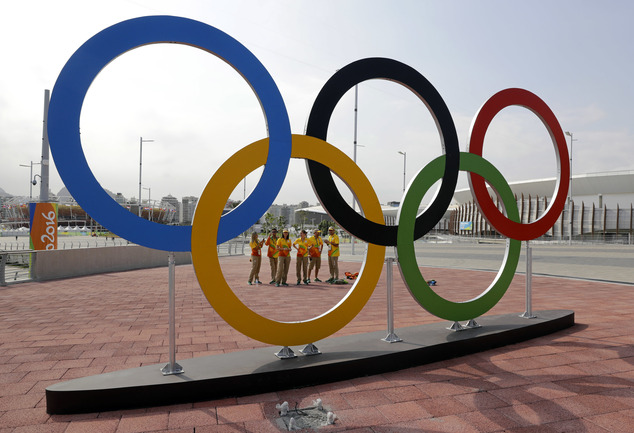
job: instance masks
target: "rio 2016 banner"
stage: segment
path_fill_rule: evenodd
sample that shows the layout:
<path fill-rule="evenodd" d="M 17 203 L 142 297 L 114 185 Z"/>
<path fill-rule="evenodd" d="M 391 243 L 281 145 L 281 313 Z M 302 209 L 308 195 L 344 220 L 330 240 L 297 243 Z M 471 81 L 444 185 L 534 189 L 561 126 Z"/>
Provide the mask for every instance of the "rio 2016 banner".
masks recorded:
<path fill-rule="evenodd" d="M 396 246 L 401 273 L 414 299 L 422 308 L 441 318 L 454 321 L 475 319 L 490 310 L 502 297 L 511 283 L 519 260 L 521 241 L 539 237 L 552 227 L 565 205 L 570 170 L 564 134 L 555 116 L 543 100 L 527 90 L 515 88 L 501 90 L 484 103 L 472 122 L 467 152 L 461 152 L 453 119 L 441 95 L 423 75 L 406 64 L 388 58 L 364 58 L 342 67 L 327 81 L 315 99 L 304 135 L 291 134 L 290 123 L 283 99 L 272 77 L 255 56 L 234 38 L 211 26 L 191 19 L 169 16 L 148 16 L 121 22 L 102 31 L 84 43 L 68 60 L 56 82 L 49 107 L 48 132 L 51 149 L 59 173 L 72 196 L 98 222 L 120 236 L 138 244 L 167 251 L 191 251 L 198 281 L 209 303 L 231 326 L 249 337 L 270 344 L 286 346 L 312 343 L 331 335 L 352 320 L 368 301 L 381 275 L 386 246 Z M 200 197 L 192 226 L 166 226 L 142 219 L 124 209 L 104 191 L 93 174 L 84 156 L 79 131 L 81 109 L 86 92 L 101 70 L 117 57 L 130 50 L 154 43 L 177 43 L 195 47 L 221 58 L 246 80 L 259 100 L 268 128 L 269 137 L 247 145 L 229 158 L 211 178 Z M 314 191 L 326 211 L 347 232 L 368 243 L 368 250 L 359 277 L 344 298 L 322 315 L 300 322 L 279 322 L 259 315 L 243 304 L 224 279 L 215 246 L 248 230 L 271 206 L 284 181 L 291 158 L 305 159 Z M 370 79 L 385 79 L 401 85 L 413 92 L 429 110 L 435 121 L 441 138 L 442 154 L 421 169 L 408 186 L 401 201 L 397 226 L 386 226 L 377 196 L 367 177 L 349 157 L 326 141 L 331 114 L 341 97 L 357 84 Z M 481 213 L 493 227 L 508 238 L 505 259 L 496 279 L 479 296 L 464 302 L 452 302 L 441 297 L 428 286 L 416 262 L 414 242 L 432 229 L 443 216 L 453 197 L 459 171 L 468 171 L 472 193 Z M 492 164 L 482 157 L 485 133 L 493 119 L 503 108 L 520 105 L 534 113 L 549 132 L 557 156 L 559 179 L 548 209 L 534 222 L 522 225 L 514 197 L 506 180 Z M 234 188 L 248 173 L 264 165 L 262 174 L 251 195 L 230 213 L 222 215 L 224 204 Z M 333 171 L 354 191 L 363 211 L 362 216 L 346 203 L 335 185 Z M 418 216 L 417 212 L 426 191 L 439 179 L 441 185 L 431 205 Z M 498 209 L 488 192 L 487 182 L 501 199 L 503 210 Z"/>
<path fill-rule="evenodd" d="M 57 249 L 58 241 L 57 235 L 58 219 L 58 203 L 29 203 L 30 223 L 30 248 L 34 250 L 52 250 Z"/>

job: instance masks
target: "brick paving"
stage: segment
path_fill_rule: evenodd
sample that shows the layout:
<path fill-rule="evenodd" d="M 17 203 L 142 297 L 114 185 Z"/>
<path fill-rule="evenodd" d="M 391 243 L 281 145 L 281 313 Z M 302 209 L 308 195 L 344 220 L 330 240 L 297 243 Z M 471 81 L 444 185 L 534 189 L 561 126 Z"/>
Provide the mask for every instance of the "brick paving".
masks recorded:
<path fill-rule="evenodd" d="M 136 410 L 70 415 L 47 415 L 45 405 L 45 387 L 70 378 L 168 362 L 168 276 L 166 268 L 106 274 L 40 283 L 24 283 L 0 289 L 0 433 L 47 432 L 93 432 L 116 433 L 155 432 L 278 432 L 276 404 L 285 401 L 305 408 L 317 397 L 339 417 L 335 425 L 321 428 L 325 431 L 378 432 L 631 432 L 634 419 L 634 286 L 546 277 L 533 277 L 533 309 L 575 309 L 577 325 L 562 332 L 494 350 L 399 371 L 311 387 L 236 398 Z M 190 265 L 176 268 L 177 334 L 177 360 L 266 346 L 234 331 L 213 311 L 202 294 Z M 310 318 L 330 309 L 350 287 L 315 284 L 281 288 L 247 285 L 248 257 L 222 258 L 224 275 L 240 298 L 256 312 L 275 319 L 289 321 Z M 422 268 L 426 278 L 438 280 L 437 291 L 453 300 L 465 300 L 480 293 L 495 277 L 489 272 L 432 268 Z M 365 309 L 336 336 L 386 329 L 386 286 L 384 276 Z M 419 307 L 412 299 L 395 270 L 395 327 L 402 327 L 439 321 Z M 524 312 L 524 276 L 517 275 L 507 294 L 489 314 Z M 358 271 L 360 263 L 342 263 L 341 271 Z"/>

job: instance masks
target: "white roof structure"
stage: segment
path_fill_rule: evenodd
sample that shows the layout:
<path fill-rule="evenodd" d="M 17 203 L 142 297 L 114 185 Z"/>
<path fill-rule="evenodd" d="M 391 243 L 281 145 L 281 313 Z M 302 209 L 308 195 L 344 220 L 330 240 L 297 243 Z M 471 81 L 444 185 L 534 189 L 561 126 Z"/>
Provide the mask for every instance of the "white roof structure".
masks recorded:
<path fill-rule="evenodd" d="M 617 204 L 622 208 L 627 208 L 634 203 L 634 170 L 601 173 L 594 173 L 574 175 L 572 181 L 572 195 L 576 205 L 584 204 L 590 206 L 594 204 L 600 207 L 604 205 L 610 208 L 616 208 Z M 556 177 L 514 182 L 510 183 L 511 190 L 519 199 L 523 193 L 525 200 L 530 195 L 532 199 L 546 197 L 550 203 L 555 189 Z M 452 204 L 445 214 L 446 219 L 454 208 L 462 204 L 471 202 L 473 200 L 470 188 L 455 191 Z M 382 212 L 389 224 L 396 220 L 399 206 L 381 205 Z M 294 210 L 295 212 L 304 211 L 319 214 L 326 214 L 322 206 L 318 205 Z M 418 215 L 426 208 L 427 202 L 419 208 Z M 567 178 L 564 182 L 570 182 Z"/>
<path fill-rule="evenodd" d="M 593 203 L 615 207 L 617 203 L 621 206 L 628 206 L 634 202 L 634 170 L 602 173 L 594 173 L 578 175 L 573 175 L 572 184 L 572 194 L 574 201 L 578 203 L 582 201 L 587 204 Z M 555 190 L 556 178 L 547 178 L 510 183 L 511 189 L 518 197 L 523 194 L 527 199 L 528 195 L 551 198 Z M 455 192 L 454 199 L 459 205 L 473 200 L 469 187 Z"/>
<path fill-rule="evenodd" d="M 387 224 L 393 224 L 396 219 L 399 210 L 399 206 L 385 205 L 381 205 L 381 209 L 384 216 L 386 218 Z M 317 205 L 309 207 L 306 208 L 296 209 L 295 212 L 304 211 L 312 213 L 322 214 L 326 215 L 327 213 L 321 205 Z M 426 206 L 419 208 L 418 215 L 424 210 Z"/>
<path fill-rule="evenodd" d="M 317 205 L 315 206 L 311 206 L 309 207 L 296 209 L 295 212 L 302 211 L 310 212 L 315 213 L 325 214 L 327 213 L 321 205 Z M 399 207 L 385 205 L 381 205 L 381 209 L 384 215 L 390 215 L 394 214 L 395 216 L 398 211 Z"/>

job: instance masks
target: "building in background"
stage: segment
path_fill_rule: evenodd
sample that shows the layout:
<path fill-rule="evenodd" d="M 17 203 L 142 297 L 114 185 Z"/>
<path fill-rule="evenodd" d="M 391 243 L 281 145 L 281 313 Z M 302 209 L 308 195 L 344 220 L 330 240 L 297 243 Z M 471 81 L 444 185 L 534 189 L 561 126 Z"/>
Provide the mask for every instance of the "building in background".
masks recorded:
<path fill-rule="evenodd" d="M 634 244 L 634 170 L 602 173 L 593 173 L 573 176 L 569 195 L 572 199 L 572 205 L 567 201 L 563 211 L 556 223 L 541 239 L 551 240 L 599 241 Z M 511 190 L 515 194 L 522 224 L 532 222 L 543 214 L 550 204 L 556 187 L 556 178 L 549 178 L 509 183 Z M 454 200 L 457 204 L 450 223 L 450 233 L 469 236 L 496 236 L 497 234 L 482 216 L 473 200 L 470 189 L 461 189 L 454 194 Z M 490 195 L 495 198 L 495 193 L 490 189 Z M 570 178 L 563 181 L 570 182 Z"/>
<path fill-rule="evenodd" d="M 181 223 L 181 215 L 180 208 L 181 210 L 181 205 L 177 198 L 172 196 L 173 195 L 169 194 L 161 198 L 161 206 L 167 204 L 171 206 L 175 215 L 174 219 L 174 223 Z"/>
<path fill-rule="evenodd" d="M 180 221 L 183 224 L 190 224 L 192 223 L 195 210 L 198 201 L 198 197 L 191 196 L 187 196 L 182 198 L 181 216 Z"/>
<path fill-rule="evenodd" d="M 293 224 L 295 224 L 295 210 L 299 207 L 296 205 L 289 205 L 285 204 L 279 205 L 274 204 L 268 209 L 268 213 L 272 214 L 276 218 L 283 217 L 285 222 L 286 228 Z M 261 219 L 262 223 L 264 220 L 264 215 Z"/>

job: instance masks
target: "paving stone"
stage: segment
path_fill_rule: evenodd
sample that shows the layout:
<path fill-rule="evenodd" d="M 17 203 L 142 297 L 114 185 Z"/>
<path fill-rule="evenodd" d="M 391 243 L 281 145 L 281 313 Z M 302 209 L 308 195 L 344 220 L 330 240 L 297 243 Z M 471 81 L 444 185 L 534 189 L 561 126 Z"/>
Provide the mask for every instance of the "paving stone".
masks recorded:
<path fill-rule="evenodd" d="M 634 410 L 629 410 L 627 411 L 614 412 L 607 414 L 595 415 L 589 416 L 585 418 L 612 433 L 630 433 L 632 430 L 632 426 L 634 422 Z"/>
<path fill-rule="evenodd" d="M 119 419 L 108 418 L 106 419 L 98 419 L 89 419 L 85 420 L 71 421 L 66 430 L 65 433 L 84 433 L 88 432 L 95 433 L 115 433 L 119 423 Z"/>
<path fill-rule="evenodd" d="M 255 403 L 253 404 L 246 404 L 226 406 L 216 407 L 218 424 L 229 424 L 250 421 L 263 420 L 265 417 L 262 408 L 260 404 Z"/>
<path fill-rule="evenodd" d="M 574 308 L 578 325 L 559 333 L 476 354 L 394 372 L 305 388 L 219 400 L 136 410 L 50 417 L 45 411 L 44 388 L 64 378 L 128 368 L 131 364 L 164 363 L 168 356 L 167 319 L 167 270 L 150 269 L 37 283 L 24 283 L 3 289 L 0 329 L 0 432 L 100 432 L 129 433 L 146 431 L 179 433 L 208 432 L 277 432 L 275 404 L 285 400 L 307 407 L 317 397 L 340 417 L 338 422 L 322 431 L 348 431 L 360 433 L 430 431 L 443 432 L 502 431 L 524 432 L 575 431 L 631 431 L 634 419 L 634 311 L 630 286 L 536 276 L 533 280 L 533 308 Z M 177 271 L 177 359 L 267 346 L 236 332 L 212 310 L 196 282 L 192 266 L 178 266 Z M 331 306 L 349 289 L 322 284 L 303 290 L 277 291 L 268 285 L 258 288 L 260 297 L 244 284 L 245 257 L 222 258 L 223 273 L 240 298 L 258 313 L 280 320 L 304 319 L 318 314 L 310 305 Z M 363 311 L 335 335 L 345 335 L 385 329 L 385 279 L 384 275 Z M 492 273 L 427 267 L 424 271 L 438 280 L 440 290 L 451 288 L 457 298 L 468 299 L 471 293 L 462 286 L 487 287 Z M 394 279 L 395 321 L 398 327 L 438 322 L 414 303 L 398 275 Z M 524 282 L 520 274 L 491 314 L 524 311 Z M 293 310 L 280 312 L 280 303 L 292 303 Z M 103 291 L 116 292 L 118 296 L 102 297 Z"/>
<path fill-rule="evenodd" d="M 351 407 L 356 408 L 373 407 L 390 403 L 389 399 L 388 399 L 381 393 L 373 391 L 358 391 L 356 392 L 349 392 L 343 394 L 343 398 L 348 401 Z"/>
<path fill-rule="evenodd" d="M 430 413 L 423 409 L 420 405 L 413 401 L 406 401 L 408 402 L 394 403 L 383 405 L 376 407 L 389 421 L 391 423 L 396 423 L 424 418 L 428 418 L 432 416 Z"/>
<path fill-rule="evenodd" d="M 168 414 L 164 413 L 143 413 L 135 415 L 122 416 L 118 425 L 116 432 L 119 433 L 139 433 L 151 431 L 167 429 L 168 423 Z"/>
<path fill-rule="evenodd" d="M 577 416 L 555 401 L 542 400 L 531 403 L 502 407 L 498 411 L 523 426 L 538 426 L 558 421 L 577 418 Z"/>
<path fill-rule="evenodd" d="M 433 432 L 437 433 L 441 432 L 452 433 L 479 433 L 479 430 L 462 419 L 457 415 L 447 416 L 421 419 L 395 425 L 394 427 L 401 427 L 401 431 L 404 433 L 419 432 Z M 376 430 L 379 431 L 394 431 L 389 429 L 391 426 L 384 430 Z"/>
<path fill-rule="evenodd" d="M 385 388 L 381 390 L 381 393 L 392 402 L 395 403 L 407 401 L 413 401 L 423 399 L 429 397 L 417 387 L 413 386 L 400 386 L 398 387 Z"/>
<path fill-rule="evenodd" d="M 436 397 L 417 401 L 417 403 L 434 417 L 440 417 L 457 414 L 470 411 L 468 407 L 460 402 L 455 398 L 451 396 L 444 397 Z"/>
<path fill-rule="evenodd" d="M 14 427 L 43 424 L 46 423 L 50 417 L 46 412 L 45 408 L 41 407 L 42 408 L 29 408 L 31 409 L 24 408 L 9 410 L 5 412 L 0 418 L 0 428 L 9 427 Z"/>
<path fill-rule="evenodd" d="M 198 409 L 186 410 L 181 410 L 168 413 L 169 415 L 168 429 L 174 429 L 188 427 L 196 427 L 208 425 L 214 425 L 218 424 L 215 408 L 196 408 Z"/>
<path fill-rule="evenodd" d="M 454 415 L 467 423 L 471 426 L 475 428 L 480 432 L 487 432 L 510 431 L 521 426 L 519 423 L 502 414 L 498 410 L 492 409 L 485 409 L 481 410 L 473 411 Z"/>

